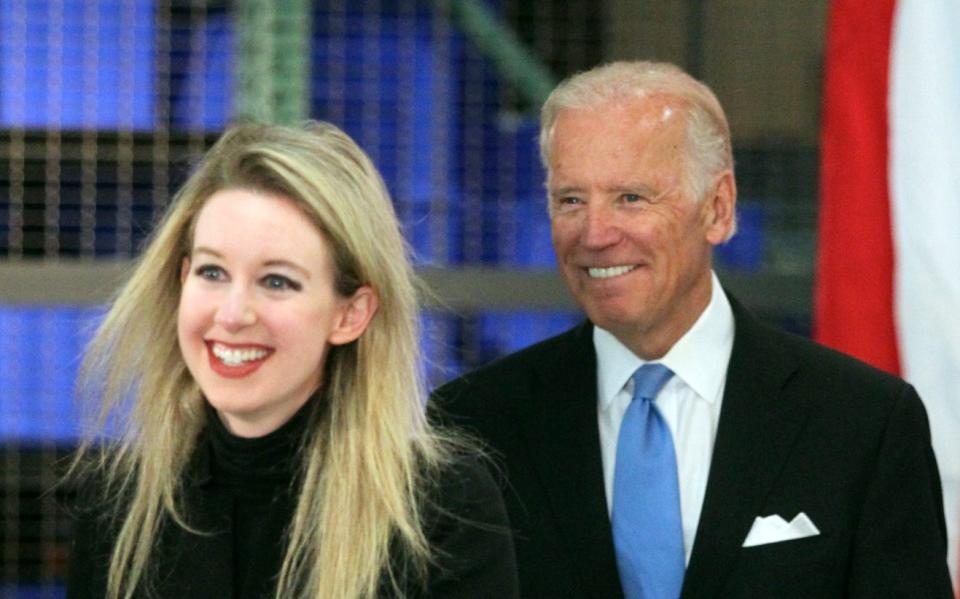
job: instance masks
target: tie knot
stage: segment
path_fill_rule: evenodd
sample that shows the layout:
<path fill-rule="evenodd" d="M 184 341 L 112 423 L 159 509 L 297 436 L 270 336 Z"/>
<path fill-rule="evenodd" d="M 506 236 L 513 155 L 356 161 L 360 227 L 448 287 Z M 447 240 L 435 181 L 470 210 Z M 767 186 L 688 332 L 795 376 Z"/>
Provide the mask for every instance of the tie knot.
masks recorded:
<path fill-rule="evenodd" d="M 656 363 L 646 364 L 637 369 L 633 375 L 634 385 L 634 399 L 641 398 L 652 401 L 669 379 L 673 376 L 673 372 L 667 367 L 662 364 Z"/>

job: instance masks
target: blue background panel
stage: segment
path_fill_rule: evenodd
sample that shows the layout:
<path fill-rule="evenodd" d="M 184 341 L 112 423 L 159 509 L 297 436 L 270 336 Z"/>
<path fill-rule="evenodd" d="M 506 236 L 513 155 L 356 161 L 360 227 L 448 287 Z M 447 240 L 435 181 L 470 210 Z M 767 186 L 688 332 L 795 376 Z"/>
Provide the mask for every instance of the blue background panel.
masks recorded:
<path fill-rule="evenodd" d="M 154 127 L 154 1 L 136 0 L 133 4 L 119 0 L 102 0 L 95 2 L 80 0 L 64 0 L 59 6 L 47 2 L 0 0 L 0 127 L 20 126 L 41 129 L 54 126 L 64 129 L 96 128 L 115 129 L 121 127 L 142 130 Z"/>
<path fill-rule="evenodd" d="M 36 307 L 0 306 L 0 412 L 0 440 L 15 440 L 21 443 L 72 443 L 79 434 L 80 416 L 74 398 L 74 386 L 83 351 L 101 310 L 95 307 Z"/>
<path fill-rule="evenodd" d="M 0 585 L 0 598 L 7 599 L 63 599 L 66 595 L 66 590 L 63 586 L 55 584 L 49 585 L 26 585 L 22 586 L 6 585 Z"/>

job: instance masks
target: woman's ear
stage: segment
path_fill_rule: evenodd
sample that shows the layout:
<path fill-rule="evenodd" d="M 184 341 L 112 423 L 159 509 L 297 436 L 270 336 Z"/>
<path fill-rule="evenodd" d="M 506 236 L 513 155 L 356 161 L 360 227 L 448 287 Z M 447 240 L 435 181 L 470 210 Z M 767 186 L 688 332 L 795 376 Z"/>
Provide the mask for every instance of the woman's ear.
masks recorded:
<path fill-rule="evenodd" d="M 358 288 L 350 298 L 345 299 L 341 314 L 338 322 L 329 335 L 328 342 L 333 345 L 343 345 L 356 340 L 362 335 L 373 318 L 379 306 L 378 296 L 372 287 L 364 285 Z"/>
<path fill-rule="evenodd" d="M 189 273 L 190 265 L 190 260 L 189 256 L 185 256 L 182 261 L 181 265 L 180 274 L 180 282 L 182 286 L 186 279 Z"/>

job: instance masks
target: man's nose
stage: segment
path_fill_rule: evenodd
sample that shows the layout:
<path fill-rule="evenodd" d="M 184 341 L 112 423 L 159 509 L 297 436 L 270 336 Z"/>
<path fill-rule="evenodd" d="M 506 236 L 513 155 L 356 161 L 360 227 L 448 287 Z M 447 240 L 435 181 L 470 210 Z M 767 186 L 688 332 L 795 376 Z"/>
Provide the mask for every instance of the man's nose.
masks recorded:
<path fill-rule="evenodd" d="M 249 292 L 242 286 L 236 285 L 231 287 L 223 298 L 215 316 L 215 322 L 229 332 L 234 332 L 256 323 L 257 315 L 255 307 Z"/>
<path fill-rule="evenodd" d="M 622 233 L 614 210 L 598 202 L 591 202 L 585 208 L 583 227 L 581 233 L 581 242 L 584 247 L 591 249 L 601 249 L 616 244 L 620 239 Z"/>

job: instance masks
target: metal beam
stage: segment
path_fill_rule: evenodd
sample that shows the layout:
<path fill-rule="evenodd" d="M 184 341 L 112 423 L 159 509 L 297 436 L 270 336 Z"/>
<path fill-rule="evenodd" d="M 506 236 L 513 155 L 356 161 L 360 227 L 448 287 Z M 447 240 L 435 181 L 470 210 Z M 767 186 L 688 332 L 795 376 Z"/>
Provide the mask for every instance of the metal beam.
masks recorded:
<path fill-rule="evenodd" d="M 423 301 L 431 308 L 465 313 L 487 310 L 577 310 L 557 272 L 552 271 L 465 267 L 456 269 L 427 268 L 418 271 L 429 291 Z M 57 261 L 20 260 L 0 262 L 0 304 L 69 305 L 98 304 L 108 302 L 133 264 L 126 261 L 61 260 Z M 812 276 L 807 274 L 750 274 L 720 272 L 719 276 L 726 287 L 746 305 L 764 317 L 775 318 L 782 316 L 810 319 Z"/>

